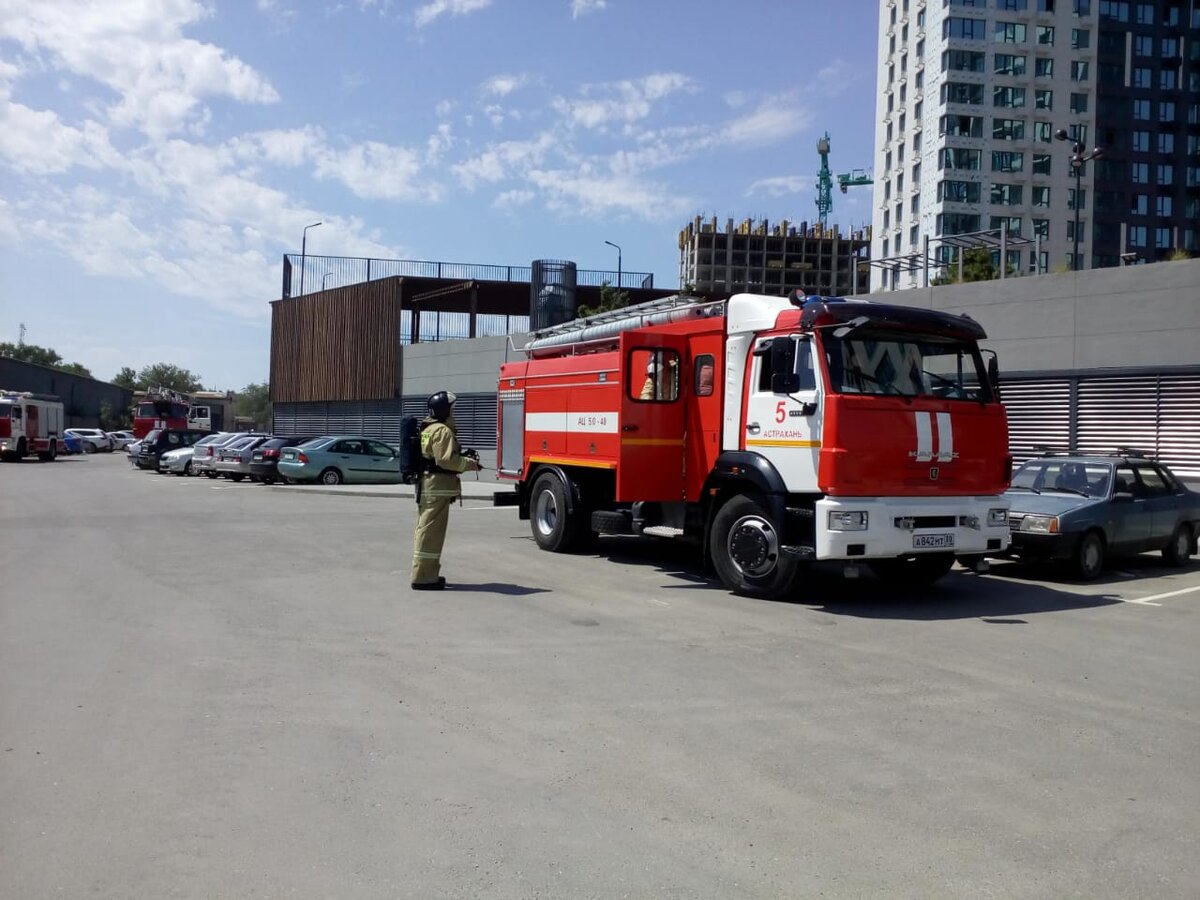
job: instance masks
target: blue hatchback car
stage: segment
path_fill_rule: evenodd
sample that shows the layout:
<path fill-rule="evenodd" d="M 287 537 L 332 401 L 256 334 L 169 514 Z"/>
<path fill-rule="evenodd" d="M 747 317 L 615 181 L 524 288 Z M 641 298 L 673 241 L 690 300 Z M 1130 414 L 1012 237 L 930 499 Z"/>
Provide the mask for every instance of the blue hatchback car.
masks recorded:
<path fill-rule="evenodd" d="M 1066 561 L 1080 580 L 1092 580 L 1101 574 L 1108 557 L 1160 550 L 1168 565 L 1185 566 L 1196 550 L 1197 535 L 1200 530 L 1200 494 L 1187 488 L 1165 465 L 1132 450 L 1111 455 L 1050 455 L 1026 461 L 1015 473 L 1006 497 L 1011 500 L 1010 522 L 1011 540 L 1009 555 L 1024 559 L 1049 559 Z"/>

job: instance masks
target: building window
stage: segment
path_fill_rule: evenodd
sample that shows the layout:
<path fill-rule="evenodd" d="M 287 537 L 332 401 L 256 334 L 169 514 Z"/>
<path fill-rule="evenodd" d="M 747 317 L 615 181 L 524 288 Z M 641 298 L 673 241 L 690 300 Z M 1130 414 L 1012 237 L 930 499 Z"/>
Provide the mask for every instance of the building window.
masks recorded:
<path fill-rule="evenodd" d="M 984 52 L 950 49 L 942 53 L 942 71 L 953 71 L 984 72 L 985 56 Z"/>
<path fill-rule="evenodd" d="M 1128 226 L 1127 235 L 1128 246 L 1133 247 L 1146 247 L 1146 234 L 1147 230 L 1145 226 L 1138 225 Z"/>
<path fill-rule="evenodd" d="M 1091 5 L 1091 0 L 1073 0 L 1072 7 L 1073 13 L 1078 16 L 1085 16 L 1090 15 Z"/>
<path fill-rule="evenodd" d="M 1130 198 L 1130 214 L 1143 216 L 1148 214 L 1148 195 L 1144 194 L 1132 194 Z"/>
<path fill-rule="evenodd" d="M 1175 118 L 1175 105 L 1174 101 L 1163 101 L 1159 103 L 1159 122 L 1173 122 Z"/>
<path fill-rule="evenodd" d="M 1150 119 L 1150 101 L 1147 99 L 1134 99 L 1132 102 L 1132 116 L 1134 120 L 1146 121 Z"/>
<path fill-rule="evenodd" d="M 1035 109 L 1051 110 L 1053 107 L 1053 91 L 1046 89 L 1035 90 Z"/>
<path fill-rule="evenodd" d="M 1171 186 L 1173 183 L 1173 164 L 1158 164 L 1156 171 L 1156 176 L 1157 184 L 1161 186 Z"/>
<path fill-rule="evenodd" d="M 1083 49 L 1088 49 L 1090 46 L 1090 31 L 1087 29 L 1072 29 L 1072 37 L 1071 48 L 1076 50 Z"/>
<path fill-rule="evenodd" d="M 996 53 L 993 62 L 995 75 L 1023 76 L 1026 71 L 1026 57 L 1022 55 L 1004 54 Z"/>
<path fill-rule="evenodd" d="M 1154 5 L 1149 3 L 1138 3 L 1135 9 L 1135 21 L 1137 24 L 1148 25 L 1154 24 Z"/>
<path fill-rule="evenodd" d="M 1148 57 L 1153 56 L 1153 37 L 1145 35 L 1135 35 L 1133 39 L 1133 51 L 1135 56 Z"/>
<path fill-rule="evenodd" d="M 976 170 L 981 169 L 981 150 L 947 147 L 939 151 L 939 169 Z"/>
<path fill-rule="evenodd" d="M 1024 140 L 1024 120 L 995 118 L 993 121 L 993 129 L 992 138 L 995 140 Z"/>
<path fill-rule="evenodd" d="M 1049 220 L 1034 218 L 1032 221 L 1032 229 L 1035 237 L 1039 236 L 1045 238 L 1049 238 Z"/>
<path fill-rule="evenodd" d="M 1047 122 L 1034 122 L 1033 127 L 1033 136 L 1035 141 L 1042 142 L 1050 142 L 1052 139 L 1052 131 L 1051 124 Z"/>
<path fill-rule="evenodd" d="M 1172 246 L 1171 237 L 1171 228 L 1167 227 L 1159 227 L 1155 229 L 1155 246 L 1159 249 L 1164 249 Z"/>
<path fill-rule="evenodd" d="M 1036 31 L 1036 37 L 1038 45 L 1054 46 L 1055 27 L 1051 26 L 1037 26 Z"/>
<path fill-rule="evenodd" d="M 997 21 L 994 27 L 994 41 L 1002 43 L 1025 43 L 1027 36 L 1027 28 L 1025 24 Z"/>
<path fill-rule="evenodd" d="M 944 213 L 938 215 L 936 219 L 937 235 L 950 235 L 970 233 L 980 230 L 980 219 L 978 215 L 963 213 Z"/>
<path fill-rule="evenodd" d="M 1158 195 L 1156 198 L 1156 215 L 1163 217 L 1169 217 L 1173 215 L 1173 198 L 1169 195 Z"/>
<path fill-rule="evenodd" d="M 1152 81 L 1152 70 L 1147 67 L 1134 67 L 1132 74 L 1131 83 L 1132 87 L 1142 89 L 1147 89 L 1151 87 Z"/>
<path fill-rule="evenodd" d="M 912 148 L 914 153 L 920 152 L 922 144 L 920 131 L 914 135 L 912 141 Z"/>
<path fill-rule="evenodd" d="M 986 39 L 986 20 L 957 17 L 948 17 L 943 23 L 943 38 L 949 39 L 982 40 Z"/>
<path fill-rule="evenodd" d="M 997 86 L 993 88 L 993 106 L 1009 108 L 1023 107 L 1025 104 L 1026 93 L 1024 88 Z"/>
<path fill-rule="evenodd" d="M 909 230 L 909 242 L 910 248 L 915 248 L 919 240 L 919 225 L 912 225 Z"/>
<path fill-rule="evenodd" d="M 1179 57 L 1179 45 L 1178 38 L 1174 37 L 1163 37 L 1161 45 L 1161 56 L 1163 59 L 1172 60 Z"/>
<path fill-rule="evenodd" d="M 1087 81 L 1089 77 L 1089 65 L 1088 61 L 1073 60 L 1071 63 L 1070 76 L 1072 81 Z"/>
<path fill-rule="evenodd" d="M 990 203 L 998 205 L 1020 205 L 1023 201 L 1023 190 L 1021 185 L 1014 185 L 999 183 L 992 183 L 990 191 Z"/>
<path fill-rule="evenodd" d="M 1150 132 L 1142 130 L 1131 132 L 1131 149 L 1136 152 L 1149 152 L 1150 146 Z"/>
<path fill-rule="evenodd" d="M 1130 178 L 1133 183 L 1138 184 L 1145 184 L 1149 183 L 1149 164 L 1144 162 L 1132 162 L 1130 168 Z"/>
<path fill-rule="evenodd" d="M 1176 69 L 1171 68 L 1163 68 L 1159 74 L 1159 87 L 1164 90 L 1176 90 L 1178 82 Z"/>
<path fill-rule="evenodd" d="M 913 165 L 911 175 L 914 187 L 918 186 L 920 182 L 921 166 L 920 162 Z"/>
<path fill-rule="evenodd" d="M 950 103 L 978 105 L 983 103 L 984 91 L 983 85 L 957 82 L 947 82 L 942 85 L 940 93 L 940 99 L 942 103 Z"/>
<path fill-rule="evenodd" d="M 1073 187 L 1068 190 L 1068 201 L 1067 206 L 1068 210 L 1082 209 L 1086 209 L 1086 189 L 1081 189 L 1077 192 Z"/>
<path fill-rule="evenodd" d="M 938 184 L 937 200 L 943 202 L 980 203 L 981 197 L 981 187 L 979 183 L 973 182 L 951 181 L 943 181 Z M 885 228 L 886 226 L 887 211 L 885 211 Z"/>
<path fill-rule="evenodd" d="M 1050 199 L 1051 195 L 1049 186 L 1033 186 L 1031 189 L 1031 206 L 1038 208 L 1048 208 L 1050 205 Z"/>
<path fill-rule="evenodd" d="M 1020 235 L 1022 228 L 1022 218 L 1019 216 L 991 216 L 990 221 L 989 230 L 994 231 L 1001 231 L 1010 235 Z"/>
<path fill-rule="evenodd" d="M 1037 4 L 1036 7 L 1038 12 L 1043 12 L 1050 13 L 1054 12 L 1055 4 L 1055 0 L 1037 0 Z"/>
<path fill-rule="evenodd" d="M 1088 109 L 1088 95 L 1085 94 L 1071 93 L 1069 107 L 1071 114 L 1079 114 L 1086 113 Z"/>
<path fill-rule="evenodd" d="M 1027 0 L 996 0 L 996 8 L 1000 10 L 1011 11 L 1022 11 L 1028 8 Z"/>
<path fill-rule="evenodd" d="M 1005 172 L 1022 172 L 1024 153 L 1015 151 L 992 151 L 991 164 L 992 171 Z"/>
<path fill-rule="evenodd" d="M 1035 61 L 1035 77 L 1044 78 L 1049 78 L 1053 77 L 1053 59 L 1047 58 L 1037 58 Z"/>
<path fill-rule="evenodd" d="M 1100 18 L 1114 20 L 1120 22 L 1128 22 L 1130 15 L 1130 3 L 1125 0 L 1100 0 L 1098 7 L 1098 13 Z"/>
<path fill-rule="evenodd" d="M 1034 153 L 1032 159 L 1032 174 L 1051 175 L 1052 154 L 1042 154 Z"/>
<path fill-rule="evenodd" d="M 983 123 L 982 117 L 959 115 L 945 115 L 939 119 L 939 134 L 947 136 L 974 137 L 982 137 Z"/>
<path fill-rule="evenodd" d="M 919 213 L 920 203 L 920 194 L 914 194 L 910 202 L 910 214 L 914 216 Z"/>
<path fill-rule="evenodd" d="M 1157 136 L 1158 138 L 1158 152 L 1166 154 L 1170 154 L 1174 153 L 1175 135 L 1170 132 L 1159 132 Z"/>

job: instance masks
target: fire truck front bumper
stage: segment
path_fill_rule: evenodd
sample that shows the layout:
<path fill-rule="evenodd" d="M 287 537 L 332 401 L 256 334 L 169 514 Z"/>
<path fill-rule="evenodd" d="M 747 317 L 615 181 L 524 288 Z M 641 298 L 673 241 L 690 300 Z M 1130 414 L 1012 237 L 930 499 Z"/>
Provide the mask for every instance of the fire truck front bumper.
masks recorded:
<path fill-rule="evenodd" d="M 827 497 L 817 502 L 815 512 L 816 559 L 877 559 L 907 557 L 932 553 L 953 553 L 957 555 L 988 555 L 1001 553 L 1008 548 L 1010 539 L 1007 519 L 1010 502 L 998 496 L 853 498 Z"/>

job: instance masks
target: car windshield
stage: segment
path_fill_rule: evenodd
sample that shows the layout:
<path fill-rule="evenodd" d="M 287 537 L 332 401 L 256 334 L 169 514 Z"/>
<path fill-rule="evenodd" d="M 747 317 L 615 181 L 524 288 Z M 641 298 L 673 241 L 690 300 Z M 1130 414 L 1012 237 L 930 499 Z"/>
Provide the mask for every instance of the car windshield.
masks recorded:
<path fill-rule="evenodd" d="M 1040 492 L 1052 492 L 1071 493 L 1089 497 L 1107 497 L 1110 488 L 1112 475 L 1112 466 L 1106 463 L 1054 458 L 1032 460 L 1022 465 L 1014 475 L 1011 484 L 1012 489 Z"/>
<path fill-rule="evenodd" d="M 972 342 L 938 339 L 930 337 L 872 333 L 862 328 L 843 338 L 826 335 L 823 339 L 825 362 L 831 390 L 836 393 L 890 395 L 984 402 L 992 398 L 979 350 Z"/>

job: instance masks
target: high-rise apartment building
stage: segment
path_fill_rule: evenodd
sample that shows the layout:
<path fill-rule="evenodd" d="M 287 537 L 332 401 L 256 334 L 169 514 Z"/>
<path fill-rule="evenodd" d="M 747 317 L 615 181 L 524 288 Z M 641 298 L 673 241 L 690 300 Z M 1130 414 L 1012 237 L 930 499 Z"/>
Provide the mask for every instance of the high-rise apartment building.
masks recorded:
<path fill-rule="evenodd" d="M 1200 0 L 881 0 L 872 256 L 874 288 L 905 288 L 924 283 L 926 252 L 938 263 L 948 263 L 961 246 L 977 242 L 989 247 L 999 264 L 998 236 L 1004 231 L 1007 271 L 1025 273 L 1110 266 L 1166 258 L 1178 250 L 1200 253 Z"/>

